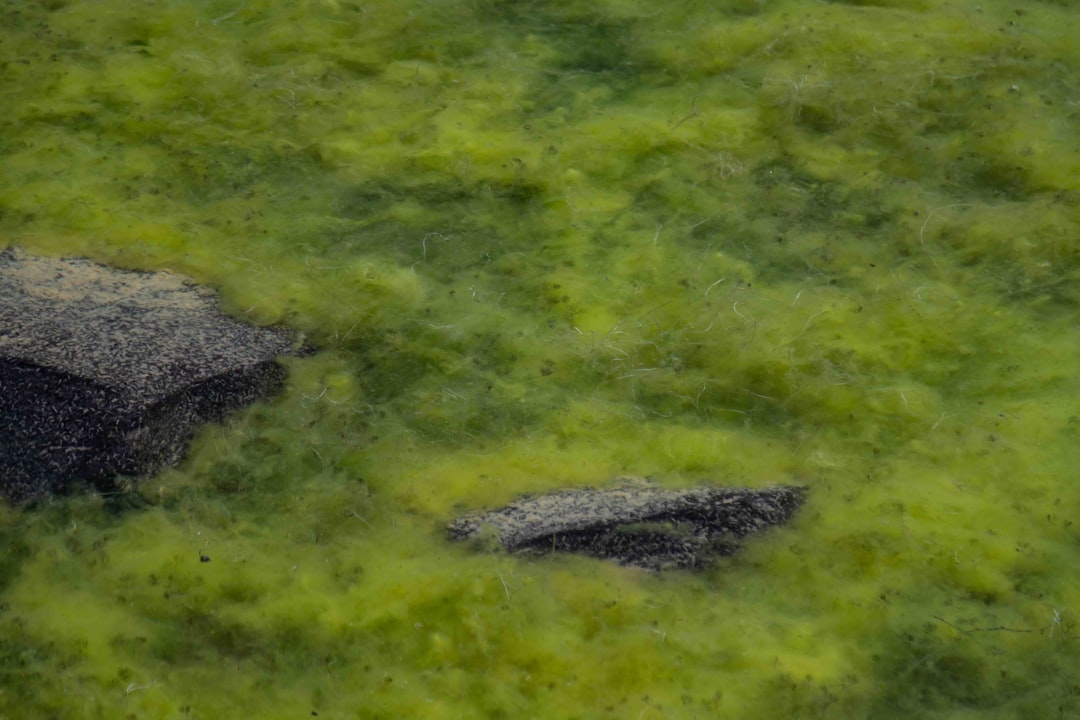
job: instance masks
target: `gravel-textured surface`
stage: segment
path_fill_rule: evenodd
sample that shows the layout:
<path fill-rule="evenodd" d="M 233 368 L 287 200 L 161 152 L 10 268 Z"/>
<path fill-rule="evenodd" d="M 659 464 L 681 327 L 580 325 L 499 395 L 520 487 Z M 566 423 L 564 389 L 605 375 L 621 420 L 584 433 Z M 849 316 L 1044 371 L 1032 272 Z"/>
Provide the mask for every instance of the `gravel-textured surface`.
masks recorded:
<path fill-rule="evenodd" d="M 449 527 L 450 537 L 457 540 L 480 537 L 485 527 L 493 528 L 506 550 L 536 552 L 565 551 L 578 552 L 632 566 L 658 570 L 665 567 L 694 568 L 702 566 L 710 556 L 729 554 L 738 549 L 741 538 L 789 520 L 804 500 L 805 489 L 789 485 L 754 489 L 709 486 L 678 490 L 626 485 L 612 489 L 586 489 L 561 491 L 545 495 L 520 499 L 496 511 L 459 517 Z"/>

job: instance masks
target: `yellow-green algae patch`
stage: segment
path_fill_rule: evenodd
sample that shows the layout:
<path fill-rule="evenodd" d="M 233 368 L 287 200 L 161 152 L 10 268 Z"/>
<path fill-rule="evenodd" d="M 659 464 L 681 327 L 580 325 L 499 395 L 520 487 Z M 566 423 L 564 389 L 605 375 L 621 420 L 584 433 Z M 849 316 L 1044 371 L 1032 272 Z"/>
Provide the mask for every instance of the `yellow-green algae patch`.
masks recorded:
<path fill-rule="evenodd" d="M 116 498 L 82 495 L 0 513 L 0 716 L 71 718 L 416 718 L 1069 717 L 1080 713 L 1076 507 L 1080 191 L 1076 44 L 1080 23 L 1066 2 L 732 0 L 659 6 L 641 2 L 154 2 L 147 5 L 55 0 L 1 4 L 0 243 L 138 268 L 174 270 L 220 289 L 225 310 L 256 323 L 289 323 L 320 351 L 291 361 L 286 391 L 201 432 L 184 464 Z M 516 558 L 489 541 L 451 546 L 442 528 L 457 513 L 556 488 L 602 483 L 617 475 L 647 475 L 663 485 L 804 483 L 811 491 L 799 516 L 701 574 L 647 574 L 580 557 Z"/>

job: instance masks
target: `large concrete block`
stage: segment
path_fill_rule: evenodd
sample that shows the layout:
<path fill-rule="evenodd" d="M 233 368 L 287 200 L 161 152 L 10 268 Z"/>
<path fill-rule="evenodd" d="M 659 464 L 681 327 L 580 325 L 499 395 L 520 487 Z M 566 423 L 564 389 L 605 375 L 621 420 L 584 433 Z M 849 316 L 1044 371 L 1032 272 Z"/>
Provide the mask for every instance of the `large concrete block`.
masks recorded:
<path fill-rule="evenodd" d="M 16 502 L 58 492 L 82 481 L 110 488 L 117 475 L 144 476 L 178 462 L 196 428 L 279 388 L 286 373 L 274 358 L 295 351 L 294 337 L 283 329 L 251 327 L 220 314 L 215 293 L 174 274 L 121 271 L 83 260 L 36 257 L 11 249 L 0 253 L 0 491 Z"/>

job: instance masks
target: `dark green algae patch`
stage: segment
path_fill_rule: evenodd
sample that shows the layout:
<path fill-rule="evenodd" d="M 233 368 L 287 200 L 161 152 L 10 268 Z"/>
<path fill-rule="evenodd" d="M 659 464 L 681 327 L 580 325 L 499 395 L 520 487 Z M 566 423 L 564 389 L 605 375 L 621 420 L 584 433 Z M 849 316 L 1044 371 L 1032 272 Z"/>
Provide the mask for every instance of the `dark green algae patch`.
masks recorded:
<path fill-rule="evenodd" d="M 202 432 L 184 465 L 116 498 L 82 495 L 0 513 L 0 718 L 417 718 L 1068 717 L 1080 713 L 1076 507 L 1080 121 L 1076 53 L 1080 22 L 1067 2 L 532 2 L 177 2 L 51 2 L 1 4 L 0 244 L 145 269 L 172 269 L 220 289 L 227 311 L 256 323 L 288 323 L 322 351 L 290 362 L 287 391 Z M 703 574 L 639 572 L 569 555 L 531 560 L 446 543 L 444 524 L 461 510 L 497 507 L 522 493 L 591 484 L 629 472 L 675 488 L 709 479 L 748 487 L 795 481 L 810 487 L 809 502 L 790 527 L 768 533 Z"/>

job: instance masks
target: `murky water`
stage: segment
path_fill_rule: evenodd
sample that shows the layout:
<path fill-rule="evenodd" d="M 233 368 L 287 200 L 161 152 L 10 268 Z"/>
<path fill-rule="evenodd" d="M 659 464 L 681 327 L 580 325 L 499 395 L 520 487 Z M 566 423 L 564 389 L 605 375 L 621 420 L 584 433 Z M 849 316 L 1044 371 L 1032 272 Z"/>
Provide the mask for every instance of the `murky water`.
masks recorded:
<path fill-rule="evenodd" d="M 143 2 L 52 2 L 0 4 L 0 245 L 184 274 L 217 288 L 232 315 L 297 328 L 320 352 L 290 362 L 287 392 L 202 433 L 185 463 L 121 499 L 84 495 L 0 514 L 0 718 L 423 718 L 1068 717 L 1080 713 L 1077 685 L 1077 439 L 1080 186 L 1080 18 L 1066 2 L 618 2 Z M 629 473 L 666 485 L 805 483 L 810 500 L 794 521 L 702 574 L 642 572 L 571 556 L 529 560 L 447 543 L 444 524 L 462 510 L 497 506 L 522 493 L 603 483 Z"/>

